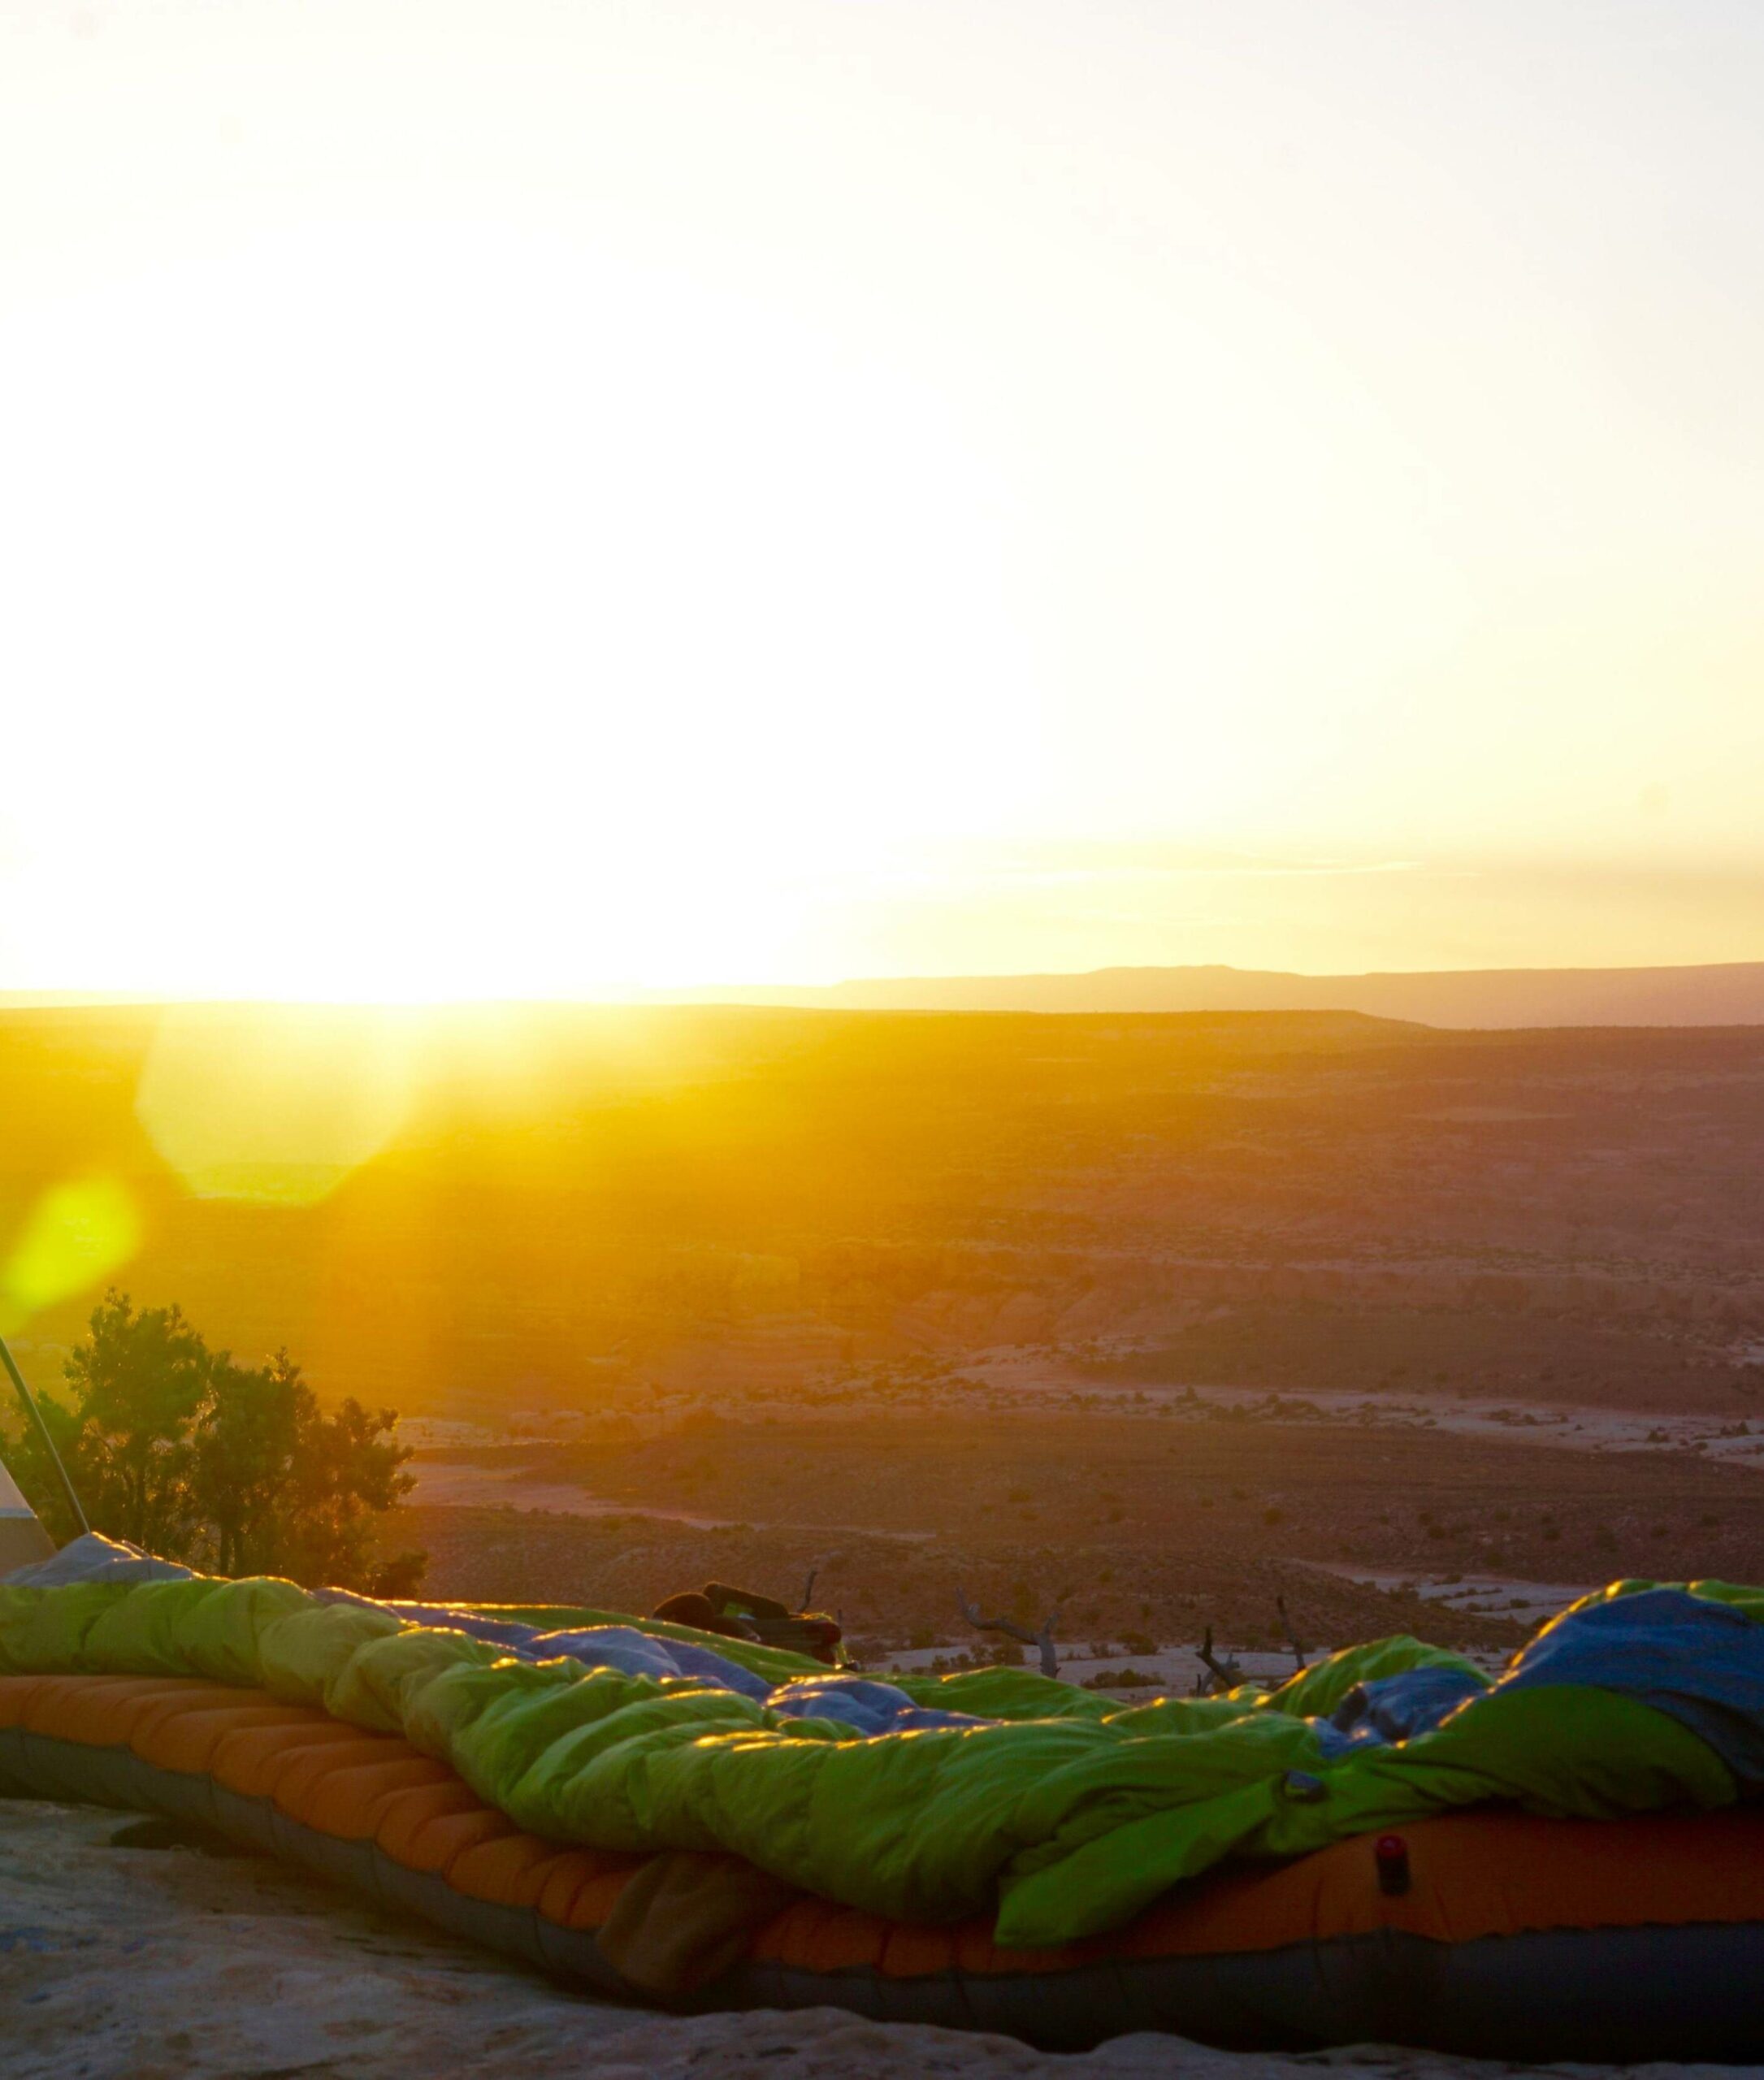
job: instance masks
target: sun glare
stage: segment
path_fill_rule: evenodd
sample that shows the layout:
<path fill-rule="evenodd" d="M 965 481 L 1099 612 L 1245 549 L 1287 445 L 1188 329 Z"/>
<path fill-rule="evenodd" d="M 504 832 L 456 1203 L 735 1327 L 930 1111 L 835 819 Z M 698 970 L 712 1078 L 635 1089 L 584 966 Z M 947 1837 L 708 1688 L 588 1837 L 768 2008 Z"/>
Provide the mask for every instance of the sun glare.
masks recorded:
<path fill-rule="evenodd" d="M 166 2 L 1 25 L 0 384 L 10 400 L 0 511 L 8 791 L 0 807 L 0 986 L 180 996 L 398 1000 L 613 995 L 648 987 L 1202 961 L 1311 969 L 1753 958 L 1759 949 L 1759 315 L 1731 202 L 1759 186 L 1751 43 L 1675 28 L 1676 84 L 1617 33 L 1589 78 L 1579 40 L 1471 9 L 1428 11 L 1404 31 L 1285 0 L 1260 28 L 1228 8 L 1096 10 L 1076 78 L 1068 8 L 917 7 L 428 8 L 418 35 L 388 0 L 296 8 Z M 938 873 L 951 844 L 1038 853 L 1129 840 L 1291 869 L 1415 862 L 1401 882 L 1089 878 L 1062 893 Z M 1498 152 L 1468 111 L 1502 109 Z"/>
<path fill-rule="evenodd" d="M 781 312 L 620 258 L 467 228 L 401 225 L 295 232 L 169 279 L 138 279 L 14 328 L 10 379 L 25 392 L 80 384 L 81 420 L 24 422 L 24 466 L 44 488 L 20 596 L 41 695 L 23 726 L 38 766 L 65 763 L 67 718 L 93 684 L 132 687 L 120 747 L 83 782 L 111 841 L 94 856 L 51 808 L 24 818 L 44 904 L 15 929 L 46 950 L 82 908 L 114 916 L 139 971 L 168 956 L 148 916 L 178 918 L 176 989 L 386 999 L 552 991 L 774 969 L 821 875 L 924 828 L 972 826 L 1021 793 L 1034 762 L 1032 683 L 1002 594 L 999 496 L 939 401 Z M 126 335 L 134 351 L 119 378 L 105 343 Z M 94 562 L 110 574 L 102 613 L 86 592 Z M 167 730 L 178 737 L 175 800 L 166 800 Z"/>

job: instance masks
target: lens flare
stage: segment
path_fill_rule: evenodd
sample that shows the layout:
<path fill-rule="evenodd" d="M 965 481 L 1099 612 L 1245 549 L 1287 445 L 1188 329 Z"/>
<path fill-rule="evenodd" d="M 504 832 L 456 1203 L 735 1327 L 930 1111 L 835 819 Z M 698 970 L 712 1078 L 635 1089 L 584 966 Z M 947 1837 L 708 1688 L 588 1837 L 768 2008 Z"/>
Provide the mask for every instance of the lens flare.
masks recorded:
<path fill-rule="evenodd" d="M 137 1116 L 159 1155 L 194 1195 L 300 1207 L 315 1204 L 386 1145 L 406 1114 L 410 1084 L 408 1035 L 402 1024 L 383 1014 L 323 1008 L 196 1006 L 173 1008 L 163 1018 L 137 1090 Z"/>
<path fill-rule="evenodd" d="M 33 1207 L 0 1276 L 0 1334 L 11 1333 L 40 1311 L 99 1283 L 132 1258 L 141 1241 L 143 1224 L 128 1189 L 115 1178 L 101 1176 L 62 1182 L 45 1193 Z"/>

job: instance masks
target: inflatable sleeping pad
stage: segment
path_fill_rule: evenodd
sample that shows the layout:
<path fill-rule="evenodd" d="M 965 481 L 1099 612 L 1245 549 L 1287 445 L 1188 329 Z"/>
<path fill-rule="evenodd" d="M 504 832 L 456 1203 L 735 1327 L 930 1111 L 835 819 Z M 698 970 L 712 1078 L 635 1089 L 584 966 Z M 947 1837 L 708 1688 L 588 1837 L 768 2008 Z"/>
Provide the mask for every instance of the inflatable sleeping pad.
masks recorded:
<path fill-rule="evenodd" d="M 1764 1592 L 1621 1583 L 1564 1613 L 1491 1684 L 1460 1658 L 1404 1639 L 1346 1650 L 1272 1691 L 1129 1706 L 1012 1670 L 878 1683 L 748 1644 L 585 1611 L 443 1610 L 201 1579 L 0 1588 L 0 1792 L 163 1813 L 286 1857 L 602 1992 L 680 2008 L 839 2004 L 873 2017 L 999 2030 L 1056 2048 L 1148 2027 L 1239 2047 L 1298 2048 L 1377 2039 L 1505 2058 L 1753 2060 L 1764 2055 L 1764 1812 L 1746 1809 L 1764 1780 Z"/>

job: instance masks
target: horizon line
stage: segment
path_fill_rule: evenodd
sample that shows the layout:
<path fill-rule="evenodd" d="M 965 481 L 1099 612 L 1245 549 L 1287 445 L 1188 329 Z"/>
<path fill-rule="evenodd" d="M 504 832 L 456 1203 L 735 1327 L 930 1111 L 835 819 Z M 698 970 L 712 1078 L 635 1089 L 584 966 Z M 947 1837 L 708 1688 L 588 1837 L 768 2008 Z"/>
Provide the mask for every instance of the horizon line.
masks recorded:
<path fill-rule="evenodd" d="M 821 995 L 873 986 L 1090 980 L 1116 976 L 1215 975 L 1311 982 L 1536 977 L 1685 976 L 1764 968 L 1764 956 L 1723 961 L 1308 970 L 1294 968 L 1251 968 L 1224 962 L 1118 962 L 1081 968 L 968 968 L 936 973 L 922 969 L 843 976 L 832 982 L 765 982 L 727 980 L 679 984 L 613 986 L 568 990 L 440 993 L 432 995 L 387 996 L 327 991 L 269 994 L 220 990 L 117 990 L 49 986 L 0 990 L 0 1010 L 67 1008 L 153 1009 L 172 1005 L 346 1008 L 418 1010 L 481 1005 L 639 1007 L 694 1000 L 724 991 Z"/>

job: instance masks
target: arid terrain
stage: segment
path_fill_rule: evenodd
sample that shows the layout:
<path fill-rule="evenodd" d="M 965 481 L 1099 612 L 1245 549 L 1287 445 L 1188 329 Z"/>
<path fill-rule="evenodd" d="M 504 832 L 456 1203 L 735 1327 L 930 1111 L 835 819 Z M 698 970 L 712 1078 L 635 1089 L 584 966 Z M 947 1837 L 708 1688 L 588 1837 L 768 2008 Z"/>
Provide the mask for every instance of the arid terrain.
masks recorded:
<path fill-rule="evenodd" d="M 1678 1444 L 1619 1450 L 1473 1436 L 1380 1406 L 1334 1415 L 1165 1394 L 1112 1406 L 1081 1394 L 1050 1398 L 1043 1408 L 983 1387 L 952 1394 L 943 1406 L 771 1410 L 730 1421 L 703 1407 L 648 1435 L 613 1430 L 587 1441 L 429 1445 L 414 1463 L 419 1487 L 398 1533 L 428 1546 L 433 1590 L 463 1599 L 521 1601 L 543 1582 L 558 1598 L 647 1609 L 670 1591 L 719 1579 L 794 1596 L 813 1566 L 816 1601 L 839 1611 L 861 1656 L 880 1665 L 956 1640 L 981 1645 L 956 1613 L 957 1593 L 1034 1628 L 1051 1611 L 1068 1656 L 1126 1659 L 1216 1630 L 1223 1640 L 1277 1657 L 1287 1642 L 1276 1597 L 1307 1649 L 1406 1629 L 1500 1656 L 1571 1592 L 1623 1573 L 1754 1580 L 1764 1572 L 1764 1458 L 1721 1459 Z"/>
<path fill-rule="evenodd" d="M 713 1577 L 795 1597 L 807 1576 L 870 1658 L 950 1653 L 976 1644 L 955 1610 L 958 1589 L 1022 1623 L 1055 1613 L 1061 1643 L 1079 1663 L 1127 1663 L 1201 1636 L 1278 1656 L 1280 1596 L 1307 1647 L 1403 1627 L 1504 1653 L 1559 1595 L 1617 1575 L 1764 1576 L 1764 1028 L 1447 1032 L 1346 1013 L 1057 1016 L 503 1008 L 426 1013 L 79 1007 L 0 1017 L 1 1221 L 22 1236 L 44 1194 L 69 1178 L 103 1177 L 128 1197 L 138 1233 L 115 1275 L 144 1303 L 177 1299 L 212 1340 L 250 1356 L 287 1344 L 323 1395 L 355 1394 L 403 1411 L 420 1483 L 397 1540 L 427 1545 L 437 1595 L 573 1599 L 632 1608 Z M 251 1146 L 190 1156 L 163 1116 L 169 1050 L 173 1082 L 237 1103 Z M 15 1338 L 27 1372 L 50 1388 L 90 1302 L 90 1285 L 37 1308 Z M 334 1112 L 379 1121 L 319 1176 L 275 1140 L 291 1090 L 309 1139 Z"/>

